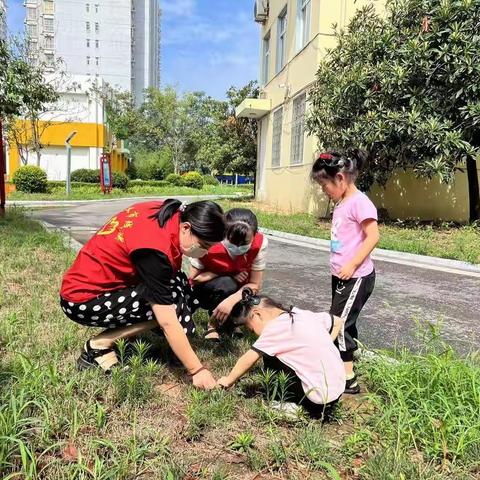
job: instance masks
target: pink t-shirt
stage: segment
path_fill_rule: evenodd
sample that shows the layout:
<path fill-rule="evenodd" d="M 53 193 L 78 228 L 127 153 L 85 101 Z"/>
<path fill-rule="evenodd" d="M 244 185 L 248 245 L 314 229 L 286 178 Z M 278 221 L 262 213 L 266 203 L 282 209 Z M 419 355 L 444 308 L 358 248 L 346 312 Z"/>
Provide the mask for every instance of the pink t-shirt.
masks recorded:
<path fill-rule="evenodd" d="M 337 399 L 344 392 L 346 380 L 344 366 L 339 353 L 330 336 L 330 331 L 332 327 L 332 318 L 330 314 L 325 312 L 319 313 L 293 308 L 293 324 L 289 314 L 285 313 L 268 323 L 252 348 L 258 351 L 277 358 L 286 365 L 293 369 L 302 382 L 303 389 L 308 399 L 317 404 L 325 404 Z"/>
<path fill-rule="evenodd" d="M 358 191 L 351 196 L 337 204 L 334 209 L 333 214 L 331 232 L 331 253 L 330 258 L 332 275 L 338 276 L 341 267 L 353 259 L 365 238 L 365 235 L 362 228 L 362 222 L 368 219 L 378 220 L 377 211 L 376 207 L 364 193 Z M 363 277 L 370 274 L 374 268 L 373 263 L 369 255 L 354 273 L 353 278 Z"/>

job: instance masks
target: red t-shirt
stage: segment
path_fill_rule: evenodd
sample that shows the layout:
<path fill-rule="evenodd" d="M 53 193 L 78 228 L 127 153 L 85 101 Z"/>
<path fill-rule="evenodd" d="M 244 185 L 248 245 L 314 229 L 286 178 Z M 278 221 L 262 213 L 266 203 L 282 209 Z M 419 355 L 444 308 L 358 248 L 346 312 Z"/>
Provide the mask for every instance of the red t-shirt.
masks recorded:
<path fill-rule="evenodd" d="M 252 242 L 251 248 L 249 250 L 245 255 L 236 256 L 232 258 L 223 243 L 219 243 L 210 248 L 207 255 L 201 258 L 201 261 L 204 267 L 204 271 L 212 272 L 217 274 L 234 275 L 244 271 L 249 272 L 251 271 L 253 263 L 257 256 L 263 244 L 263 234 L 257 232 Z"/>
<path fill-rule="evenodd" d="M 130 256 L 136 249 L 150 249 L 157 250 L 165 254 L 170 262 L 175 272 L 181 269 L 182 257 L 179 244 L 179 232 L 180 216 L 178 212 L 161 228 L 156 218 L 149 218 L 158 211 L 163 202 L 153 201 L 135 204 L 116 215 L 106 224 L 84 245 L 70 269 L 65 273 L 62 284 L 60 294 L 65 300 L 78 303 L 91 300 L 99 295 L 107 292 L 137 285 L 139 280 Z"/>

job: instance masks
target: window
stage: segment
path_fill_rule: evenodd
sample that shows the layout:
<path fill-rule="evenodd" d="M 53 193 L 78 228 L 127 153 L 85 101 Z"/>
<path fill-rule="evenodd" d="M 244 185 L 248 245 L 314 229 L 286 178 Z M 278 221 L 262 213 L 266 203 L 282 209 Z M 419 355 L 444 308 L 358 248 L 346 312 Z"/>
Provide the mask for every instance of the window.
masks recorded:
<path fill-rule="evenodd" d="M 45 49 L 52 50 L 54 49 L 54 38 L 50 36 L 44 38 Z"/>
<path fill-rule="evenodd" d="M 43 10 L 45 14 L 50 14 L 50 15 L 54 13 L 54 5 L 53 1 L 49 0 L 45 0 L 43 4 Z"/>
<path fill-rule="evenodd" d="M 293 110 L 291 136 L 291 165 L 297 165 L 303 163 L 304 128 L 306 95 L 305 92 L 296 97 L 293 101 Z"/>
<path fill-rule="evenodd" d="M 88 20 L 86 23 L 86 32 L 89 33 L 90 33 L 90 27 L 91 29 L 90 24 L 90 23 Z"/>
<path fill-rule="evenodd" d="M 27 25 L 27 33 L 29 37 L 37 37 L 37 25 Z"/>
<path fill-rule="evenodd" d="M 99 33 L 99 23 L 97 22 L 95 22 L 95 32 L 98 33 Z"/>
<path fill-rule="evenodd" d="M 45 61 L 47 66 L 49 67 L 53 67 L 54 65 L 54 55 L 50 54 L 46 54 L 45 57 Z"/>
<path fill-rule="evenodd" d="M 95 40 L 95 48 L 99 48 L 99 40 L 97 40 L 99 39 Z"/>
<path fill-rule="evenodd" d="M 99 57 L 95 57 L 95 60 L 96 66 L 99 66 Z"/>
<path fill-rule="evenodd" d="M 310 34 L 310 20 L 311 0 L 297 0 L 297 20 L 296 39 L 296 43 L 297 51 L 301 50 L 304 46 L 308 43 Z"/>
<path fill-rule="evenodd" d="M 276 167 L 280 166 L 281 162 L 281 143 L 282 129 L 283 111 L 283 107 L 280 107 L 274 112 L 273 117 L 273 126 L 272 139 L 273 137 L 272 146 L 272 167 Z"/>
<path fill-rule="evenodd" d="M 287 20 L 287 9 L 286 6 L 278 18 L 277 23 L 277 46 L 276 69 L 276 74 L 285 66 L 286 48 Z"/>
<path fill-rule="evenodd" d="M 269 71 L 270 49 L 270 32 L 263 38 L 263 49 L 262 47 L 263 54 L 262 67 L 261 76 L 261 80 L 263 85 L 267 83 L 269 79 Z"/>
<path fill-rule="evenodd" d="M 88 49 L 90 46 L 90 39 L 86 39 L 86 45 Z"/>
<path fill-rule="evenodd" d="M 49 33 L 53 33 L 54 31 L 54 26 L 53 19 L 51 18 L 44 18 L 43 21 L 44 32 Z"/>
<path fill-rule="evenodd" d="M 86 59 L 86 64 L 89 65 L 90 65 L 90 56 L 87 56 Z"/>
<path fill-rule="evenodd" d="M 99 4 L 95 4 L 95 13 L 98 13 L 99 8 Z"/>
<path fill-rule="evenodd" d="M 90 11 L 90 4 L 88 3 L 86 3 L 86 12 L 89 13 Z"/>
<path fill-rule="evenodd" d="M 31 8 L 27 7 L 27 17 L 26 15 L 27 20 L 36 20 L 36 8 Z"/>

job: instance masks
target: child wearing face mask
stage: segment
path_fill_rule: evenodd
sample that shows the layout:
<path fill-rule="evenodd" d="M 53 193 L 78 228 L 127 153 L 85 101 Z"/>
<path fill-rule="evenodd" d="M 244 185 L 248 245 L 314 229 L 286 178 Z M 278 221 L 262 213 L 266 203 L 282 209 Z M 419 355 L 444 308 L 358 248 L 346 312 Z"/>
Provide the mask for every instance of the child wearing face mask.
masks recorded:
<path fill-rule="evenodd" d="M 191 267 L 190 276 L 194 294 L 194 304 L 209 311 L 211 318 L 205 338 L 216 342 L 220 339 L 218 329 L 229 316 L 232 309 L 242 298 L 242 291 L 246 286 L 256 293 L 260 291 L 263 280 L 263 273 L 265 269 L 268 244 L 267 238 L 258 232 L 258 222 L 256 216 L 251 210 L 243 208 L 235 208 L 228 211 L 225 216 L 227 226 L 225 239 L 220 244 L 216 245 L 209 250 L 207 255 L 199 259 L 190 259 Z M 237 333 L 242 333 L 238 328 Z"/>
<path fill-rule="evenodd" d="M 248 352 L 241 357 L 228 375 L 218 379 L 218 385 L 227 388 L 231 386 L 263 357 L 264 367 L 274 372 L 285 372 L 288 376 L 289 380 L 285 391 L 281 393 L 285 411 L 294 411 L 295 403 L 303 406 L 312 417 L 327 419 L 331 416 L 333 408 L 344 391 L 346 377 L 341 357 L 333 341 L 338 334 L 343 323 L 340 318 L 325 312 L 318 313 L 292 307 L 286 308 L 278 302 L 264 295 L 255 295 L 248 287 L 242 291 L 242 300 L 233 307 L 229 320 L 236 325 L 244 325 L 258 337 Z"/>

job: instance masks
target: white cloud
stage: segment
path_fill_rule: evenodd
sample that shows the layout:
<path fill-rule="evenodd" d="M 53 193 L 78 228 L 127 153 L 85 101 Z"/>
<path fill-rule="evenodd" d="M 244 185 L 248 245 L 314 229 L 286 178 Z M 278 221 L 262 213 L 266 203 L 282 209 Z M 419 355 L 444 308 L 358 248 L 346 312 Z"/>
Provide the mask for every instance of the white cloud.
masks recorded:
<path fill-rule="evenodd" d="M 162 0 L 161 5 L 162 14 L 164 18 L 175 17 L 185 17 L 192 16 L 196 10 L 197 2 L 196 0 Z"/>

